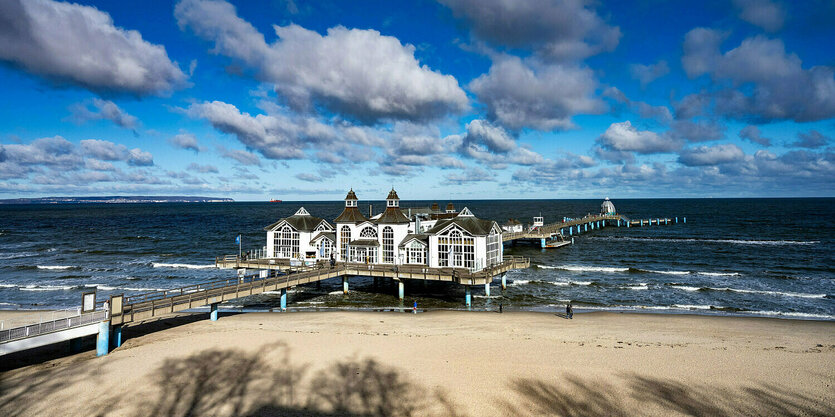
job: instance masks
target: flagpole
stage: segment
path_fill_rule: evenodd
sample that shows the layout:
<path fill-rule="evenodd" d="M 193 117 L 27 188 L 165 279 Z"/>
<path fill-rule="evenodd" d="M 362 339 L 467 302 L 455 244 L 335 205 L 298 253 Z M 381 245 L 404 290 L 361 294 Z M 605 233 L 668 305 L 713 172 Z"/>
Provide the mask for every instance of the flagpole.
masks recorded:
<path fill-rule="evenodd" d="M 239 248 L 239 259 L 242 255 L 242 241 L 241 236 L 240 234 L 238 238 Z"/>

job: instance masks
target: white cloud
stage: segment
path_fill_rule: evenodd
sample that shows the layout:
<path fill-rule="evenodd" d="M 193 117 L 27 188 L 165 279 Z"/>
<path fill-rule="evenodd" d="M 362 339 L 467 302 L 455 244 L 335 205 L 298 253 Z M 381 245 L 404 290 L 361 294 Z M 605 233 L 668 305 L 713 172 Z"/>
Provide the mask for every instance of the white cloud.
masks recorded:
<path fill-rule="evenodd" d="M 722 164 L 741 161 L 745 158 L 745 154 L 737 145 L 731 144 L 721 144 L 713 146 L 700 146 L 682 150 L 679 156 L 678 161 L 682 164 L 688 166 L 705 166 Z"/>
<path fill-rule="evenodd" d="M 514 56 L 496 57 L 488 73 L 480 76 L 470 83 L 469 87 L 487 107 L 489 118 L 511 129 L 531 128 L 544 131 L 569 129 L 574 127 L 571 117 L 578 114 L 598 114 L 605 110 L 605 104 L 593 95 L 598 84 L 590 68 L 569 64 L 544 64 L 535 60 L 524 61 Z"/>
<path fill-rule="evenodd" d="M 771 139 L 763 137 L 758 127 L 753 125 L 750 125 L 743 128 L 739 133 L 740 138 L 747 140 L 753 143 L 759 144 L 766 147 L 770 147 L 772 143 Z"/>
<path fill-rule="evenodd" d="M 615 151 L 624 152 L 634 152 L 645 154 L 673 152 L 681 148 L 681 141 L 650 131 L 641 131 L 632 125 L 630 121 L 611 124 L 607 130 L 596 140 L 603 148 Z"/>
<path fill-rule="evenodd" d="M 733 3 L 739 11 L 739 17 L 743 20 L 759 27 L 769 32 L 775 32 L 782 28 L 785 17 L 785 11 L 777 4 L 768 0 L 734 0 Z"/>
<path fill-rule="evenodd" d="M 195 152 L 199 152 L 203 150 L 203 149 L 199 144 L 197 139 L 195 135 L 190 133 L 181 133 L 176 135 L 170 139 L 170 143 L 176 147 L 183 149 L 190 150 L 194 150 Z"/>
<path fill-rule="evenodd" d="M 642 87 L 644 87 L 653 81 L 669 73 L 669 67 L 666 61 L 661 60 L 656 63 L 651 65 L 635 64 L 630 65 L 630 72 L 633 78 L 637 79 L 640 83 Z"/>
<path fill-rule="evenodd" d="M 277 93 L 295 110 L 311 109 L 315 103 L 366 123 L 375 123 L 386 119 L 421 121 L 459 112 L 468 108 L 468 99 L 453 76 L 441 74 L 419 63 L 414 56 L 415 46 L 401 44 L 397 38 L 382 35 L 374 30 L 348 29 L 340 26 L 328 29 L 326 36 L 293 24 L 286 26 L 272 26 L 279 39 L 269 46 L 262 35 L 250 24 L 237 16 L 233 6 L 223 1 L 183 0 L 175 8 L 175 15 L 181 28 L 191 28 L 198 36 L 215 42 L 214 52 L 234 58 L 255 69 L 259 79 L 274 83 Z"/>
<path fill-rule="evenodd" d="M 139 125 L 139 120 L 134 116 L 127 113 L 119 107 L 113 101 L 94 98 L 91 103 L 77 103 L 69 108 L 72 114 L 72 119 L 79 123 L 83 123 L 92 120 L 109 120 L 121 127 L 129 129 L 136 129 Z M 92 103 L 93 109 L 88 106 Z"/>
<path fill-rule="evenodd" d="M 212 165 L 201 165 L 196 163 L 192 163 L 185 169 L 192 171 L 200 173 L 217 173 L 219 172 L 218 168 Z"/>
<path fill-rule="evenodd" d="M 603 52 L 612 50 L 617 46 L 621 34 L 619 28 L 611 26 L 600 17 L 588 1 L 580 0 L 563 0 L 559 1 L 543 0 L 513 1 L 501 0 L 438 0 L 453 11 L 454 15 L 469 23 L 475 36 L 492 44 L 511 48 L 531 50 L 548 59 L 565 60 L 581 59 Z"/>
<path fill-rule="evenodd" d="M 682 66 L 691 79 L 708 73 L 718 87 L 718 91 L 712 94 L 717 113 L 738 119 L 765 122 L 776 120 L 793 120 L 799 122 L 815 121 L 835 117 L 835 68 L 828 66 L 815 66 L 804 70 L 798 55 L 786 53 L 782 40 L 756 36 L 745 39 L 739 46 L 724 53 L 719 48 L 726 34 L 710 29 L 698 28 L 690 31 L 685 38 Z M 734 87 L 727 87 L 729 83 Z"/>
<path fill-rule="evenodd" d="M 80 141 L 81 148 L 84 154 L 105 161 L 124 161 L 133 166 L 150 166 L 154 164 L 153 155 L 138 148 L 130 149 L 123 145 L 103 140 L 97 140 L 91 139 Z"/>
<path fill-rule="evenodd" d="M 141 95 L 165 93 L 185 85 L 187 76 L 170 60 L 163 46 L 152 44 L 144 40 L 139 32 L 116 27 L 109 15 L 92 7 L 46 0 L 9 0 L 0 2 L 0 60 L 6 61 L 17 67 L 59 83 L 75 84 L 97 92 L 111 92 Z"/>
<path fill-rule="evenodd" d="M 491 152 L 498 153 L 505 153 L 510 151 L 516 147 L 516 142 L 505 130 L 500 127 L 493 125 L 486 121 L 477 119 L 472 121 L 466 125 L 467 133 L 465 137 L 466 144 L 482 144 L 488 148 Z"/>

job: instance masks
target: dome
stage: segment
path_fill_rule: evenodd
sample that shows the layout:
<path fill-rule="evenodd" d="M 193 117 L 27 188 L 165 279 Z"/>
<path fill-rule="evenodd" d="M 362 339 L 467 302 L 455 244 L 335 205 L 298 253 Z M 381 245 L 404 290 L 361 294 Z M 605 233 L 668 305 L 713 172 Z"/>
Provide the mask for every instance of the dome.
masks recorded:
<path fill-rule="evenodd" d="M 608 197 L 607 198 L 606 197 L 601 205 L 601 214 L 617 214 L 614 204 L 610 201 Z"/>

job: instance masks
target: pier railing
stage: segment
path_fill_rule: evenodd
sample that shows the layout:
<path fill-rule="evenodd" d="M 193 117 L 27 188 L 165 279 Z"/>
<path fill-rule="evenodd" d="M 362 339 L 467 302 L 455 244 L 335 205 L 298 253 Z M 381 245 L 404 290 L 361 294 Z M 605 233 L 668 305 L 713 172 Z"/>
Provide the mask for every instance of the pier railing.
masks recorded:
<path fill-rule="evenodd" d="M 107 319 L 107 311 L 98 310 L 92 312 L 80 314 L 76 316 L 69 317 L 33 324 L 22 326 L 0 331 L 0 343 L 10 342 L 9 341 L 31 337 L 89 324 Z"/>

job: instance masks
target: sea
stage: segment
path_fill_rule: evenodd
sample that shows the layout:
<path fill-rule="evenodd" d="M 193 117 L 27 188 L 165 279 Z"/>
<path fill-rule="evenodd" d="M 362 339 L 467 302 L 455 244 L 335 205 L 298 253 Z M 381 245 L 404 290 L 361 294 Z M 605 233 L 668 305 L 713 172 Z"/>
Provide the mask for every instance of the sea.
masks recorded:
<path fill-rule="evenodd" d="M 619 213 L 633 219 L 678 218 L 678 224 L 626 228 L 613 226 L 573 236 L 574 244 L 552 250 L 522 243 L 505 247 L 505 254 L 531 258 L 531 268 L 507 273 L 508 288 L 503 291 L 497 278 L 488 297 L 482 285 L 474 287 L 472 310 L 489 310 L 563 311 L 569 301 L 577 312 L 598 311 L 778 317 L 777 318 L 835 321 L 835 198 L 796 199 L 613 199 Z M 73 309 L 80 305 L 83 292 L 96 291 L 99 301 L 115 294 L 132 295 L 233 277 L 236 271 L 214 268 L 215 257 L 238 253 L 237 235 L 241 235 L 243 251 L 263 248 L 266 237 L 264 227 L 305 207 L 311 214 L 331 220 L 342 211 L 343 202 L 298 202 L 0 205 L 0 309 Z M 411 308 L 416 301 L 419 310 L 465 309 L 463 286 L 449 283 L 406 281 L 404 303 L 398 302 L 396 286 L 388 280 L 376 282 L 367 276 L 349 279 L 351 293 L 343 296 L 340 278 L 290 289 L 288 303 L 290 311 Z M 477 217 L 504 222 L 513 217 L 528 225 L 534 216 L 544 215 L 546 224 L 598 212 L 602 200 L 450 200 L 459 209 L 467 206 Z M 269 293 L 223 303 L 222 309 L 245 311 L 271 311 L 279 307 L 279 294 Z M 384 201 L 360 202 L 361 210 L 383 209 Z M 403 201 L 401 207 L 428 207 L 433 201 Z M 443 208 L 448 201 L 437 201 Z"/>

